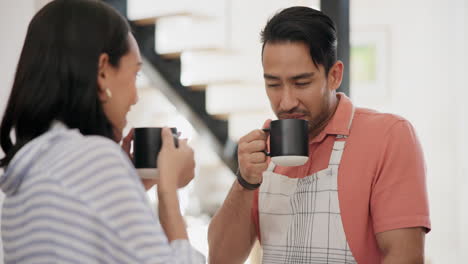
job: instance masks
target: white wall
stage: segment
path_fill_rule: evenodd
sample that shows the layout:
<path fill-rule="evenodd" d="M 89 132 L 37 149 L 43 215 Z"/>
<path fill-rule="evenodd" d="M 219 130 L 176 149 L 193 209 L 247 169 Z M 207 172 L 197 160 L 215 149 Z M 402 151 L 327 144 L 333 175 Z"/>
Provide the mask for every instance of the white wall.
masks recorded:
<path fill-rule="evenodd" d="M 1 60 L 0 67 L 0 120 L 2 119 L 5 107 L 8 99 L 16 69 L 16 67 L 23 44 L 29 22 L 37 9 L 44 1 L 42 0 L 18 0 L 12 1 L 4 0 L 0 0 L 0 34 L 1 38 L 0 45 L 0 56 Z M 0 242 L 0 263 L 3 263 L 3 253 L 1 239 Z M 4 195 L 0 191 L 0 209 L 3 202 Z M 4 155 L 0 148 L 0 158 Z M 0 169 L 0 175 L 3 173 Z"/>
<path fill-rule="evenodd" d="M 10 91 L 16 67 L 23 44 L 29 22 L 31 19 L 36 9 L 36 2 L 32 0 L 15 0 L 14 2 L 5 0 L 0 0 L 0 34 L 1 38 L 0 47 L 0 56 L 1 60 L 0 67 L 0 117 L 2 117 Z M 4 154 L 1 151 L 0 154 Z"/>
<path fill-rule="evenodd" d="M 389 69 L 388 73 L 389 96 L 386 100 L 376 105 L 370 100 L 360 100 L 363 105 L 372 105 L 380 110 L 393 112 L 402 115 L 411 121 L 415 127 L 421 140 L 426 157 L 428 172 L 428 187 L 433 231 L 427 236 L 427 254 L 432 263 L 460 263 L 463 248 L 467 250 L 466 212 L 467 195 L 462 195 L 467 186 L 467 182 L 463 177 L 462 164 L 466 164 L 466 131 L 466 108 L 463 104 L 467 94 L 463 76 L 466 72 L 465 61 L 461 56 L 468 43 L 462 34 L 468 27 L 463 20 L 467 14 L 465 0 L 415 0 L 411 1 L 403 0 L 386 1 L 382 0 L 353 0 L 351 4 L 351 24 L 353 32 L 370 25 L 376 28 L 387 28 L 389 32 Z M 461 221 L 461 216 L 465 216 L 465 222 Z M 463 140 L 465 147 L 460 147 Z"/>
<path fill-rule="evenodd" d="M 0 47 L 0 56 L 1 60 L 0 67 L 0 119 L 3 115 L 3 112 L 6 105 L 7 101 L 13 81 L 17 63 L 21 52 L 28 25 L 35 12 L 52 0 L 17 0 L 13 1 L 7 0 L 0 0 L 0 34 L 1 38 Z M 1 149 L 0 154 L 2 154 Z"/>
<path fill-rule="evenodd" d="M 465 135 L 468 135 L 468 106 L 466 103 L 466 99 L 468 96 L 468 92 L 466 82 L 466 75 L 468 72 L 468 68 L 466 64 L 468 61 L 468 52 L 466 49 L 468 45 L 468 2 L 463 0 L 459 0 L 458 17 L 459 30 L 457 35 L 458 37 L 456 41 L 457 45 L 455 49 L 460 52 L 460 56 L 457 59 L 457 69 L 454 73 L 459 89 L 457 96 L 457 120 L 459 120 L 456 130 L 458 133 L 457 140 L 458 138 L 457 153 L 460 158 L 456 161 L 459 165 L 458 172 L 460 179 L 458 187 L 459 200 L 458 208 L 461 214 L 460 217 L 460 229 L 461 259 L 468 259 L 468 208 L 467 204 L 468 200 L 468 194 L 467 190 L 468 186 L 468 140 Z"/>

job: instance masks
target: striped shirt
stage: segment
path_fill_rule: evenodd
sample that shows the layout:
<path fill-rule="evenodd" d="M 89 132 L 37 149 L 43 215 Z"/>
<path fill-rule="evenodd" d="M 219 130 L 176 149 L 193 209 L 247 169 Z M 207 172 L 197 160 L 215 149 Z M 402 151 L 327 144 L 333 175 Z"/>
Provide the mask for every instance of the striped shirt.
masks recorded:
<path fill-rule="evenodd" d="M 176 240 L 169 243 L 156 215 L 149 205 L 144 189 L 138 176 L 128 157 L 114 141 L 98 136 L 84 136 L 77 130 L 71 130 L 56 122 L 51 130 L 27 144 L 17 153 L 0 179 L 0 187 L 6 195 L 3 207 L 1 228 L 4 250 L 5 263 L 181 263 L 205 263 L 205 258 L 189 244 L 188 240 Z"/>

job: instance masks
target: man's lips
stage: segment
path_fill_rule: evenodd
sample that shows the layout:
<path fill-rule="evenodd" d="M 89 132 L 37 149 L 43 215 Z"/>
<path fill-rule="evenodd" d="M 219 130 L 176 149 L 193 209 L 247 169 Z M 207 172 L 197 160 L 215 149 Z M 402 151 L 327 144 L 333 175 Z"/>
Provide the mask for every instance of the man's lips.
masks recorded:
<path fill-rule="evenodd" d="M 305 114 L 293 113 L 295 114 L 283 114 L 278 117 L 281 119 L 303 119 L 307 117 Z"/>

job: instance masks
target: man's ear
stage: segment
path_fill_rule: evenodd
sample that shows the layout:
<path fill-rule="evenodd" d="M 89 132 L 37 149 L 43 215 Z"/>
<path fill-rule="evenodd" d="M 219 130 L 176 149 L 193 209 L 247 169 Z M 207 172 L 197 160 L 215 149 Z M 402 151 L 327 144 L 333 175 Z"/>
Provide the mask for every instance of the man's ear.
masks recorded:
<path fill-rule="evenodd" d="M 339 88 L 342 82 L 343 76 L 344 66 L 343 62 L 338 60 L 330 69 L 328 75 L 328 77 L 329 89 L 335 91 Z"/>
<path fill-rule="evenodd" d="M 100 100 L 104 102 L 108 100 L 108 96 L 106 93 L 106 89 L 109 89 L 108 84 L 108 78 L 110 65 L 109 60 L 109 55 L 104 53 L 99 56 L 97 78 L 98 90 L 97 92 Z"/>

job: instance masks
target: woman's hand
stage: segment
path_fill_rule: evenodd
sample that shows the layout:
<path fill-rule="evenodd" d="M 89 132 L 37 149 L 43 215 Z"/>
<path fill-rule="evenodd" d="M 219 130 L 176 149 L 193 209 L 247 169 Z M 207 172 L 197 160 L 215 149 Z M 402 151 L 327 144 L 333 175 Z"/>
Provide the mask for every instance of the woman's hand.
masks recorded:
<path fill-rule="evenodd" d="M 131 145 L 133 140 L 134 134 L 134 128 L 132 128 L 127 135 L 123 138 L 121 146 L 124 151 L 132 162 L 133 164 L 133 154 L 131 151 Z M 144 186 L 147 191 L 153 187 L 154 185 L 158 183 L 158 179 L 154 179 L 141 179 Z"/>
<path fill-rule="evenodd" d="M 169 191 L 176 190 L 178 188 L 186 186 L 194 177 L 194 170 L 195 166 L 194 153 L 191 147 L 188 146 L 187 139 L 179 139 L 179 145 L 178 149 L 174 144 L 174 137 L 169 128 L 166 127 L 162 129 L 162 141 L 163 141 L 161 150 L 158 156 L 157 164 L 159 172 L 159 176 L 158 191 Z"/>
<path fill-rule="evenodd" d="M 134 128 L 132 128 L 127 135 L 127 136 L 124 137 L 122 141 L 122 145 L 121 146 L 125 153 L 127 153 L 128 156 L 133 163 L 133 153 L 131 153 L 131 144 L 133 140 L 134 134 Z"/>

